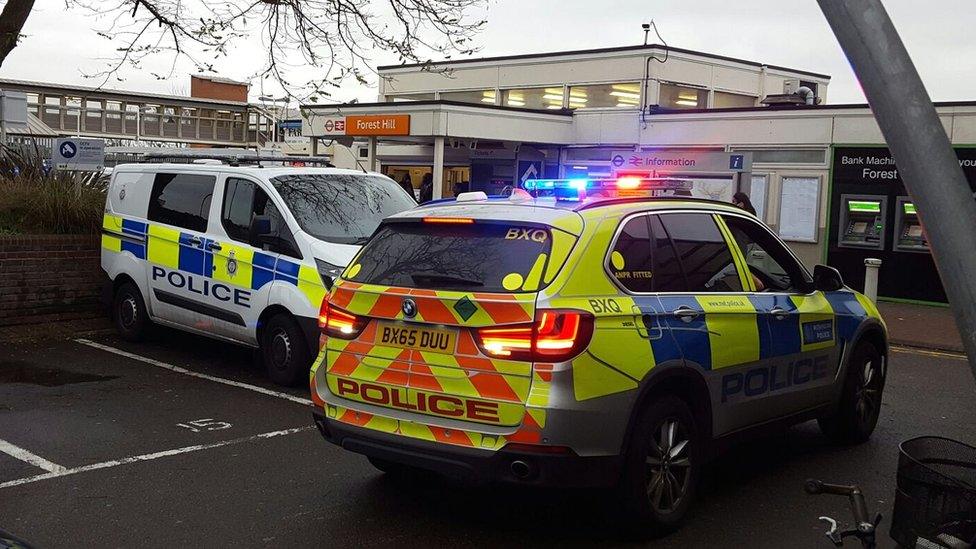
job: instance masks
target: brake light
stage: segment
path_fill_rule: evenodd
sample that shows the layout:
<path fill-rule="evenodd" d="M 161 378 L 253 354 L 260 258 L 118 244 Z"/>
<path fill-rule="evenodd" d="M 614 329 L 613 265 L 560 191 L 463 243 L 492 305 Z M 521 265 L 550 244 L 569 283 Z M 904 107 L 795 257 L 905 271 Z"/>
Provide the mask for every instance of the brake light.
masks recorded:
<path fill-rule="evenodd" d="M 368 323 L 368 319 L 331 306 L 327 298 L 323 300 L 320 310 L 318 323 L 321 331 L 328 336 L 343 339 L 353 339 L 359 335 Z"/>
<path fill-rule="evenodd" d="M 580 311 L 562 310 L 543 310 L 537 312 L 535 323 L 499 328 L 483 328 L 476 330 L 477 341 L 482 351 L 488 356 L 505 359 L 538 362 L 559 362 L 568 360 L 576 356 L 586 348 L 592 336 L 593 326 L 593 317 L 588 313 Z"/>
<path fill-rule="evenodd" d="M 439 224 L 473 224 L 474 220 L 470 218 L 448 217 L 425 217 L 421 219 L 424 223 Z"/>

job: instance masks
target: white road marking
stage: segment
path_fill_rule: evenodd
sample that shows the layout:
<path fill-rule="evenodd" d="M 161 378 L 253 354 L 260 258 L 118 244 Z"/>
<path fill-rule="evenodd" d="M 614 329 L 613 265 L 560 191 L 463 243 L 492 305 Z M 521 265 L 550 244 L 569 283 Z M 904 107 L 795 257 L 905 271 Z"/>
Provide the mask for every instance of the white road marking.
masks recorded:
<path fill-rule="evenodd" d="M 51 473 L 59 473 L 65 471 L 67 468 L 49 461 L 27 450 L 17 446 L 4 440 L 0 439 L 0 451 L 22 461 Z"/>
<path fill-rule="evenodd" d="M 134 456 L 72 468 L 60 468 L 60 470 L 38 475 L 0 483 L 0 489 L 7 488 L 60 477 L 86 472 L 115 467 L 128 464 L 153 460 L 161 458 L 249 442 L 259 440 L 285 436 L 313 429 L 313 425 L 264 433 L 236 439 L 191 446 L 170 450 Z"/>
<path fill-rule="evenodd" d="M 968 361 L 968 356 L 962 353 L 921 349 L 915 347 L 911 347 L 896 345 L 890 345 L 890 351 L 905 354 L 915 354 L 919 355 L 953 359 L 957 360 Z"/>
<path fill-rule="evenodd" d="M 245 389 L 305 405 L 312 405 L 312 400 L 254 385 L 213 376 L 193 371 L 153 359 L 134 354 L 123 350 L 84 339 L 75 339 L 74 341 L 81 344 L 118 355 L 182 374 Z"/>

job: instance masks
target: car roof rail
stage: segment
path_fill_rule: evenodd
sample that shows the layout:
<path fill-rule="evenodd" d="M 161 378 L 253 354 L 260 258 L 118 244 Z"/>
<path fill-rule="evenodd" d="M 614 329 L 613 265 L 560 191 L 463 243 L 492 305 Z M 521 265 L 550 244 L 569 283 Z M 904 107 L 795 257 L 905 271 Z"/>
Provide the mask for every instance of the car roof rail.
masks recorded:
<path fill-rule="evenodd" d="M 183 163 L 190 164 L 197 163 L 201 164 L 210 162 L 196 162 L 200 161 L 216 161 L 222 164 L 236 167 L 245 166 L 264 167 L 263 163 L 283 163 L 291 166 L 312 164 L 317 167 L 323 167 L 334 168 L 330 157 L 320 156 L 265 155 L 248 153 L 218 153 L 209 151 L 205 153 L 191 153 L 155 152 L 142 155 L 138 162 L 143 163 Z"/>

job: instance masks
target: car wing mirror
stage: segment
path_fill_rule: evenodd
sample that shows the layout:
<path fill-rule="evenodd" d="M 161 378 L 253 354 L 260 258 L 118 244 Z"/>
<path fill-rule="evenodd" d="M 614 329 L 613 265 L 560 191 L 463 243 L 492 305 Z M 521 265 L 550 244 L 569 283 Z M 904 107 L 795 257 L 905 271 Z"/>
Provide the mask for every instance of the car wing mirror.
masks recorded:
<path fill-rule="evenodd" d="M 821 291 L 836 291 L 844 288 L 843 278 L 838 270 L 832 267 L 824 265 L 816 265 L 813 274 L 815 289 Z"/>

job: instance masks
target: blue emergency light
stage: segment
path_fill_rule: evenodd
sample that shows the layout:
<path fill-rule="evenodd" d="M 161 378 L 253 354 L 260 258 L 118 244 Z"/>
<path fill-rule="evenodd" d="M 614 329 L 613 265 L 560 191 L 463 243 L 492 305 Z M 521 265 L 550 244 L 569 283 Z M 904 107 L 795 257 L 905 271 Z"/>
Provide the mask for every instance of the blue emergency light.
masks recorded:
<path fill-rule="evenodd" d="M 692 181 L 670 178 L 643 178 L 635 176 L 622 176 L 614 179 L 587 179 L 583 178 L 563 179 L 549 179 L 527 180 L 524 184 L 524 189 L 537 196 L 553 196 L 559 200 L 579 201 L 591 197 L 607 197 L 652 196 L 655 191 L 665 191 L 669 190 L 690 192 L 692 188 Z"/>

